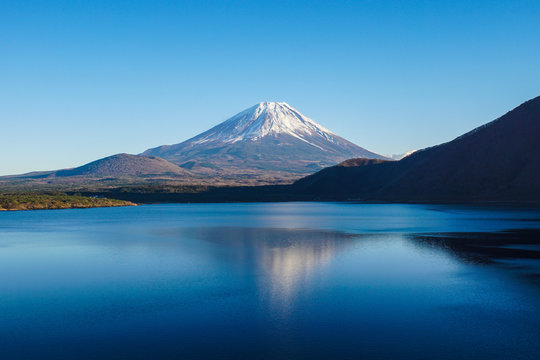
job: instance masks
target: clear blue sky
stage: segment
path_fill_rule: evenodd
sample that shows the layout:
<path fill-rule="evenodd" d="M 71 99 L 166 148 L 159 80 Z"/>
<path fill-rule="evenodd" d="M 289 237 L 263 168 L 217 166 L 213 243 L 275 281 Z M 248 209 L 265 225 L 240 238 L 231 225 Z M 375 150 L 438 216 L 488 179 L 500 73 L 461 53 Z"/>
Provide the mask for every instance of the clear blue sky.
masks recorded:
<path fill-rule="evenodd" d="M 540 95 L 540 1 L 200 1 L 66 1 L 3 1 L 0 5 L 0 101 L 1 151 L 0 174 L 71 167 L 120 152 L 139 153 L 150 147 L 181 142 L 207 129 L 259 101 L 285 101 L 316 121 L 359 145 L 383 154 L 399 153 L 444 142 L 495 118 L 528 99 Z"/>

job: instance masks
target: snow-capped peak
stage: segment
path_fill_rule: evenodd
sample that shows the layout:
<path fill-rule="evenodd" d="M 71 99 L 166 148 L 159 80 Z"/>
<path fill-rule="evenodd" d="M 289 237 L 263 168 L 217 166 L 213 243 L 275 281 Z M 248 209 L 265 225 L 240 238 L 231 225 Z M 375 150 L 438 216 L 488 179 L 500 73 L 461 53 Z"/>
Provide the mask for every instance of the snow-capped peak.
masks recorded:
<path fill-rule="evenodd" d="M 323 167 L 336 164 L 348 159 L 357 157 L 383 159 L 384 157 L 360 147 L 326 129 L 284 102 L 261 102 L 235 115 L 229 119 L 202 133 L 181 143 L 161 146 L 147 150 L 142 154 L 157 156 L 194 171 L 200 171 L 203 175 L 215 172 L 219 175 L 223 171 L 239 172 L 249 177 L 255 174 L 274 174 L 280 179 L 282 173 L 308 174 Z"/>
<path fill-rule="evenodd" d="M 336 135 L 327 129 L 305 116 L 285 102 L 260 102 L 260 103 L 239 113 L 231 118 L 202 134 L 192 139 L 193 144 L 212 142 L 234 143 L 241 141 L 254 141 L 267 136 L 289 135 L 318 147 L 310 142 L 309 138 L 314 136 L 321 137 L 333 142 Z"/>

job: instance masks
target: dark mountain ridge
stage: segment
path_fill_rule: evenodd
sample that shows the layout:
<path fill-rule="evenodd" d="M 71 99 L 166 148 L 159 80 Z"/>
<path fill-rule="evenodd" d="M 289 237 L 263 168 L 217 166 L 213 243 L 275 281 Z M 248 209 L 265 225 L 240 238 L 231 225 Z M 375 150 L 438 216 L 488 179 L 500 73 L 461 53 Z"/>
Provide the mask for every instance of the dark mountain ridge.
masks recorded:
<path fill-rule="evenodd" d="M 342 164 L 328 168 L 298 181 L 293 186 L 296 192 L 322 198 L 419 202 L 428 201 L 443 202 L 498 201 L 540 201 L 540 96 L 524 103 L 496 120 L 475 129 L 449 142 L 419 151 L 397 162 L 385 162 L 377 163 L 361 162 L 356 166 L 346 166 Z"/>

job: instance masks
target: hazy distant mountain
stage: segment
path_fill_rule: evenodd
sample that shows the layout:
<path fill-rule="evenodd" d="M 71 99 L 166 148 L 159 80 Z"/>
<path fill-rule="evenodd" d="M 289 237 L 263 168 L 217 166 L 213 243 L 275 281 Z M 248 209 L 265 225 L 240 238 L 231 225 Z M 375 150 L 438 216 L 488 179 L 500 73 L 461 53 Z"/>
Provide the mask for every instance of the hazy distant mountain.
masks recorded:
<path fill-rule="evenodd" d="M 20 175 L 4 177 L 10 179 L 37 179 L 60 180 L 64 182 L 70 180 L 113 178 L 119 178 L 134 177 L 132 178 L 161 176 L 172 177 L 183 177 L 190 176 L 190 172 L 158 157 L 150 156 L 131 155 L 123 153 L 103 158 L 76 168 L 53 171 L 40 172 L 36 172 Z"/>
<path fill-rule="evenodd" d="M 348 158 L 359 157 L 383 159 L 384 157 L 355 145 L 318 124 L 284 102 L 261 102 L 205 132 L 186 141 L 175 145 L 166 145 L 144 151 L 143 155 L 152 155 L 161 157 L 195 173 L 238 174 L 258 174 L 283 173 L 310 174 L 321 168 L 336 164 Z"/>
<path fill-rule="evenodd" d="M 388 158 L 392 160 L 400 160 L 406 157 L 411 155 L 418 150 L 412 150 L 405 153 L 399 154 L 384 155 Z"/>
<path fill-rule="evenodd" d="M 363 162 L 353 166 L 340 165 L 325 169 L 313 175 L 300 180 L 295 185 L 295 191 L 321 198 L 351 198 L 369 200 L 410 201 L 540 201 L 540 96 L 523 104 L 499 118 L 447 143 L 418 151 L 398 162 L 384 162 L 376 164 Z"/>

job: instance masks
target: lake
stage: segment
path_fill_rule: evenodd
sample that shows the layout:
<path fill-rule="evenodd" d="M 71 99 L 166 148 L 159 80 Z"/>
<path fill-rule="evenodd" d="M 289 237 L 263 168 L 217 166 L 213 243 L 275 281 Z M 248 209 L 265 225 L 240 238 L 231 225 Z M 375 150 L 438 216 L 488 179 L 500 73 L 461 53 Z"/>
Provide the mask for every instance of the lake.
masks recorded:
<path fill-rule="evenodd" d="M 540 211 L 534 209 L 423 205 L 331 203 L 262 203 L 254 204 L 176 204 L 115 208 L 11 212 L 0 212 L 0 359 L 282 359 L 287 358 L 310 359 L 540 359 Z"/>

